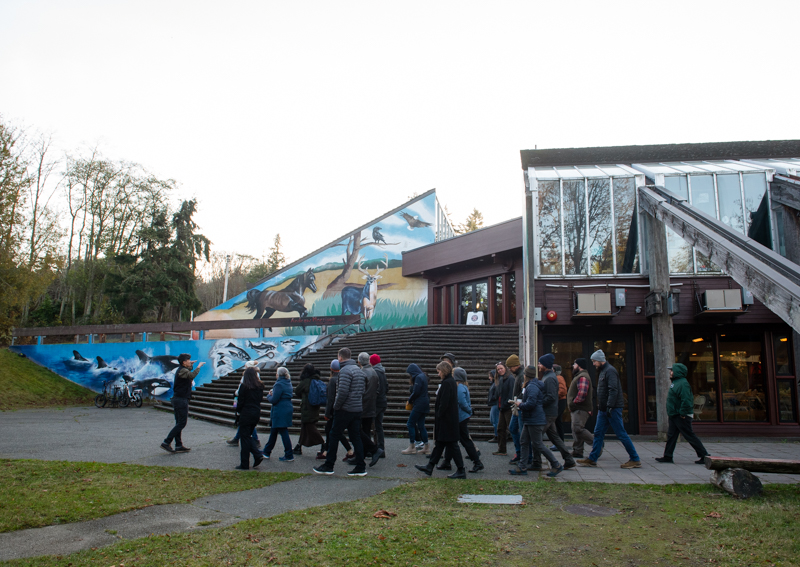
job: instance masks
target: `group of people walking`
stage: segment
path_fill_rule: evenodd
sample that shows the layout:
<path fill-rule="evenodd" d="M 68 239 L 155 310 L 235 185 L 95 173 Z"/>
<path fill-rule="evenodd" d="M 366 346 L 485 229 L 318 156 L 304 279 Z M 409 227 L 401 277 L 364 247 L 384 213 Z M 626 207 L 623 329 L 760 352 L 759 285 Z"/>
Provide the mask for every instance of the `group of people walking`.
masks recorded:
<path fill-rule="evenodd" d="M 227 443 L 240 446 L 240 462 L 235 468 L 244 471 L 270 458 L 279 436 L 283 445 L 282 462 L 291 462 L 306 447 L 322 446 L 315 457 L 324 462 L 313 469 L 316 474 L 333 475 L 340 442 L 347 451 L 343 461 L 352 467 L 348 476 L 366 476 L 366 458 L 372 468 L 385 456 L 383 420 L 387 408 L 388 380 L 379 355 L 362 352 L 353 361 L 350 349 L 342 348 L 330 365 L 330 375 L 326 387 L 318 370 L 310 363 L 303 368 L 297 388 L 293 388 L 288 368 L 278 367 L 274 387 L 267 392 L 266 399 L 271 405 L 269 438 L 261 451 L 256 429 L 260 420 L 265 387 L 256 364 L 249 361 L 234 396 L 239 428 L 235 437 Z M 627 452 L 630 460 L 620 465 L 623 469 L 641 468 L 641 460 L 623 425 L 623 409 L 625 401 L 619 374 L 600 349 L 590 356 L 597 373 L 597 388 L 593 388 L 586 359 L 577 357 L 572 364 L 572 378 L 568 387 L 553 354 L 541 355 L 536 366 L 523 367 L 518 356 L 513 354 L 490 371 L 488 402 L 497 445 L 494 456 L 507 456 L 509 435 L 515 450 L 509 474 L 517 476 L 543 470 L 543 456 L 549 465 L 548 477 L 579 466 L 595 467 L 603 452 L 605 434 L 610 426 Z M 481 454 L 470 436 L 469 423 L 473 413 L 467 374 L 451 353 L 445 353 L 435 369 L 439 379 L 434 406 L 433 448 L 424 422 L 430 411 L 429 378 L 416 363 L 407 366 L 410 383 L 407 402 L 409 446 L 401 453 L 427 455 L 427 463 L 415 467 L 430 477 L 435 470 L 455 471 L 447 478 L 464 479 L 467 471 L 459 444 L 473 463 L 470 474 L 484 470 Z M 670 369 L 672 383 L 666 407 L 670 425 L 664 455 L 655 460 L 671 464 L 678 436 L 683 433 L 703 464 L 707 451 L 692 430 L 693 399 L 685 364 L 674 364 Z M 170 452 L 189 452 L 180 437 L 185 426 L 192 383 L 203 362 L 194 371 L 189 355 L 179 355 L 181 366 L 175 376 L 173 403 L 176 424 L 160 447 Z M 301 429 L 297 445 L 292 447 L 288 429 L 292 426 L 293 398 L 300 398 Z M 572 449 L 567 449 L 561 419 L 567 407 L 571 413 Z M 597 414 L 593 433 L 585 427 L 596 407 Z M 325 422 L 324 437 L 316 427 L 323 409 Z M 584 446 L 592 447 L 585 457 Z"/>

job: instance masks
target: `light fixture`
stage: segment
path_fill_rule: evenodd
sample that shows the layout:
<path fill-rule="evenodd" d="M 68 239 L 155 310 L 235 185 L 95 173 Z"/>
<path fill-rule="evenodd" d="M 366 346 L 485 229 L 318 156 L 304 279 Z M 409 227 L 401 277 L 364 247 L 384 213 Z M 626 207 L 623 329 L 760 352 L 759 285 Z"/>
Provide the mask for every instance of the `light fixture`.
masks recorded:
<path fill-rule="evenodd" d="M 723 337 L 727 336 L 724 334 L 719 335 L 722 337 Z"/>
<path fill-rule="evenodd" d="M 691 342 L 695 343 L 702 342 L 703 340 L 703 338 L 696 338 L 691 340 L 693 341 Z"/>
<path fill-rule="evenodd" d="M 782 337 L 778 340 L 780 340 L 780 342 L 787 342 L 788 340 L 788 338 L 786 337 Z"/>
<path fill-rule="evenodd" d="M 606 340 L 607 343 L 612 343 L 612 340 Z"/>

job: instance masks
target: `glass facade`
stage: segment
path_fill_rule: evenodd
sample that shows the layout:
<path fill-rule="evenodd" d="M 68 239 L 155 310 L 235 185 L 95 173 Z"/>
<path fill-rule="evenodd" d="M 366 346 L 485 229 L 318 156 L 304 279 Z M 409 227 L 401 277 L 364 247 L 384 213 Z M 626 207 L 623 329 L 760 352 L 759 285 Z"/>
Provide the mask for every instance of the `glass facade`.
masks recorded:
<path fill-rule="evenodd" d="M 587 274 L 586 265 L 587 222 L 589 215 L 586 209 L 585 181 L 563 180 L 563 195 L 562 206 L 564 214 L 564 242 L 565 274 Z"/>
<path fill-rule="evenodd" d="M 560 275 L 562 271 L 562 249 L 560 180 L 553 181 L 540 181 L 538 191 L 538 205 L 539 237 L 538 242 L 540 271 L 541 275 Z"/>

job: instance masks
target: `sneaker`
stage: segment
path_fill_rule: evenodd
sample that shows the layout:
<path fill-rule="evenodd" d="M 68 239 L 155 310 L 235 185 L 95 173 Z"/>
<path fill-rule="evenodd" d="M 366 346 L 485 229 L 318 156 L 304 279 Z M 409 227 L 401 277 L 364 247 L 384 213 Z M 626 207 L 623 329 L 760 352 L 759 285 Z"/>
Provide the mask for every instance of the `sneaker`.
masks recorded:
<path fill-rule="evenodd" d="M 347 475 L 350 476 L 365 476 L 367 475 L 367 471 L 365 469 L 355 468 L 350 471 L 348 471 Z"/>
<path fill-rule="evenodd" d="M 231 446 L 238 446 L 239 444 L 239 440 L 234 438 L 224 441 L 227 442 L 225 443 Z"/>
<path fill-rule="evenodd" d="M 576 461 L 578 465 L 586 467 L 595 467 L 597 466 L 597 462 L 587 458 L 583 459 L 580 459 Z"/>
<path fill-rule="evenodd" d="M 170 453 L 174 453 L 176 451 L 172 448 L 171 444 L 165 443 L 167 442 L 162 442 L 160 446 L 161 446 L 161 448 Z"/>
<path fill-rule="evenodd" d="M 178 453 L 183 452 L 187 452 L 191 451 L 191 449 L 185 446 L 176 446 L 174 450 L 174 452 Z"/>
<path fill-rule="evenodd" d="M 556 445 L 551 445 L 549 448 L 550 451 L 556 451 L 557 449 Z"/>
<path fill-rule="evenodd" d="M 656 457 L 655 460 L 660 463 L 674 463 L 673 458 L 669 457 Z"/>
<path fill-rule="evenodd" d="M 371 461 L 369 465 L 371 467 L 375 466 L 377 464 L 384 453 L 384 451 L 379 448 L 375 454 L 373 456 Z"/>
<path fill-rule="evenodd" d="M 620 468 L 626 469 L 641 468 L 641 465 L 642 466 L 640 461 L 634 461 L 630 460 L 620 465 Z"/>
<path fill-rule="evenodd" d="M 279 460 L 285 462 L 292 462 L 295 460 L 293 455 L 288 457 L 284 456 L 279 457 Z"/>
<path fill-rule="evenodd" d="M 559 465 L 559 466 L 555 468 L 551 467 L 551 471 L 547 473 L 547 476 L 553 478 L 557 476 L 558 474 L 564 470 L 563 466 Z"/>
<path fill-rule="evenodd" d="M 319 466 L 313 468 L 313 472 L 318 474 L 329 475 L 333 475 L 334 471 L 333 467 L 326 462 Z"/>
<path fill-rule="evenodd" d="M 511 465 L 518 464 L 520 461 L 520 457 L 518 453 L 514 458 L 509 461 L 509 464 L 513 464 Z"/>
<path fill-rule="evenodd" d="M 706 458 L 705 456 L 695 461 L 695 464 L 704 465 L 705 465 L 705 458 Z"/>
<path fill-rule="evenodd" d="M 268 460 L 270 459 L 270 454 L 268 454 L 264 453 L 263 455 L 262 453 L 263 459 Z"/>
<path fill-rule="evenodd" d="M 492 455 L 499 456 L 507 456 L 507 454 L 506 452 L 496 451 L 497 452 L 493 452 Z"/>
<path fill-rule="evenodd" d="M 422 449 L 424 445 L 424 443 L 420 441 L 416 442 L 415 443 L 415 448 L 418 450 Z"/>
<path fill-rule="evenodd" d="M 527 470 L 517 467 L 513 469 L 508 470 L 509 474 L 517 476 L 527 476 L 528 473 Z"/>

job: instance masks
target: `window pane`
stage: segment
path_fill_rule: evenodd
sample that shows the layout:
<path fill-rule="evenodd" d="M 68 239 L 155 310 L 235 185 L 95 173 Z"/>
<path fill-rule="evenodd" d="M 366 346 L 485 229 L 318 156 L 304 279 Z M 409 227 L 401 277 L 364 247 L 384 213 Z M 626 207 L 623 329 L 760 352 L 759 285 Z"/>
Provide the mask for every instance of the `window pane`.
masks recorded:
<path fill-rule="evenodd" d="M 646 399 L 645 414 L 645 422 L 657 422 L 658 411 L 657 410 L 655 380 L 653 379 L 645 379 L 645 395 Z"/>
<path fill-rule="evenodd" d="M 589 237 L 591 273 L 596 274 L 604 274 L 613 273 L 613 257 L 612 224 L 610 190 L 610 179 L 590 179 L 588 183 Z"/>
<path fill-rule="evenodd" d="M 635 180 L 631 178 L 615 178 L 613 182 L 614 198 L 614 212 L 617 253 L 617 273 L 638 273 L 638 225 L 636 215 L 636 195 Z"/>
<path fill-rule="evenodd" d="M 720 268 L 714 264 L 708 257 L 696 250 L 696 259 L 697 271 L 698 273 L 711 272 L 721 272 Z"/>
<path fill-rule="evenodd" d="M 719 219 L 726 224 L 735 230 L 744 233 L 744 225 L 742 217 L 742 200 L 738 174 L 727 174 L 723 175 L 717 175 L 717 180 L 719 203 Z"/>
<path fill-rule="evenodd" d="M 779 421 L 784 422 L 797 423 L 797 415 L 794 391 L 794 379 L 777 381 L 779 401 Z"/>
<path fill-rule="evenodd" d="M 762 348 L 760 336 L 756 335 L 733 336 L 729 335 L 719 338 L 719 348 L 720 374 L 723 396 L 723 419 L 730 422 L 747 421 L 768 421 L 767 413 L 764 370 L 762 366 Z"/>
<path fill-rule="evenodd" d="M 748 216 L 748 236 L 771 249 L 773 248 L 770 227 L 770 219 L 766 179 L 764 173 L 749 173 L 743 175 L 743 182 L 745 198 L 745 206 Z"/>
<path fill-rule="evenodd" d="M 503 315 L 503 276 L 497 276 L 493 278 L 494 285 L 495 301 L 493 312 L 493 324 L 501 324 L 504 322 Z"/>
<path fill-rule="evenodd" d="M 714 338 L 713 334 L 703 336 L 685 335 L 676 335 L 675 344 L 676 361 L 687 366 L 688 372 L 687 379 L 691 387 L 694 397 L 694 419 L 702 421 L 718 421 L 716 379 L 713 343 Z"/>
<path fill-rule="evenodd" d="M 565 255 L 565 274 L 587 274 L 586 241 L 587 236 L 586 223 L 585 192 L 584 181 L 568 181 L 563 181 L 564 209 Z"/>
<path fill-rule="evenodd" d="M 788 333 L 775 336 L 774 342 L 775 362 L 776 374 L 779 376 L 794 376 L 795 374 L 792 363 L 791 339 Z"/>
<path fill-rule="evenodd" d="M 560 275 L 562 271 L 562 256 L 560 202 L 559 181 L 539 181 L 538 186 L 539 243 L 540 273 L 544 275 Z"/>
<path fill-rule="evenodd" d="M 688 200 L 688 186 L 686 176 L 667 176 L 665 179 L 665 188 L 675 193 L 681 197 Z"/>
<path fill-rule="evenodd" d="M 647 330 L 644 334 L 644 376 L 655 376 L 655 367 L 654 350 L 652 333 Z"/>
<path fill-rule="evenodd" d="M 507 292 L 507 297 L 510 320 L 510 322 L 517 322 L 516 307 L 516 290 L 515 273 L 510 273 L 508 277 L 508 282 L 509 284 Z"/>
<path fill-rule="evenodd" d="M 666 226 L 669 264 L 670 273 L 693 273 L 693 268 L 692 247 L 671 229 Z"/>
<path fill-rule="evenodd" d="M 696 175 L 690 177 L 692 206 L 707 214 L 712 217 L 716 218 L 716 201 L 714 192 L 713 179 L 713 175 Z"/>

